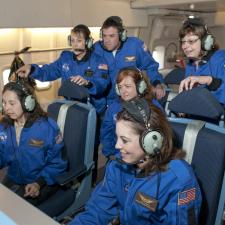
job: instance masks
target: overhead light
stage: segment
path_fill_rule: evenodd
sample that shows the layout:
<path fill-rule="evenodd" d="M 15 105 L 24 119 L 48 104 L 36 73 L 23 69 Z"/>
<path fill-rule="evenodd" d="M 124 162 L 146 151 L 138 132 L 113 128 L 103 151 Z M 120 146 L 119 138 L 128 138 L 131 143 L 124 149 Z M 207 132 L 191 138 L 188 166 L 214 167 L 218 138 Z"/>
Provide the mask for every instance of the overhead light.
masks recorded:
<path fill-rule="evenodd" d="M 188 18 L 191 19 L 195 18 L 195 16 L 193 15 L 189 15 Z"/>
<path fill-rule="evenodd" d="M 195 5 L 194 4 L 190 4 L 189 7 L 192 11 L 193 10 L 195 9 Z"/>

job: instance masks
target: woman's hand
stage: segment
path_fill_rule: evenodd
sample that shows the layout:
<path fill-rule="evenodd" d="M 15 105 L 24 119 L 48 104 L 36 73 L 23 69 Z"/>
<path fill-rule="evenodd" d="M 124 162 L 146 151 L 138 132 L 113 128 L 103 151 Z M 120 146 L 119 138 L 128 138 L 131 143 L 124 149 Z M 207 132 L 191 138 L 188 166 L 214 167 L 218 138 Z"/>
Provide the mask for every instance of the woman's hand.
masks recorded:
<path fill-rule="evenodd" d="M 33 198 L 37 197 L 40 193 L 40 187 L 38 183 L 34 182 L 35 183 L 27 184 L 25 187 L 25 192 L 24 197 L 28 197 L 29 196 Z"/>
<path fill-rule="evenodd" d="M 82 76 L 78 75 L 76 76 L 72 76 L 70 79 L 71 81 L 79 85 L 85 85 L 83 86 L 88 85 L 88 80 L 84 79 Z"/>
<path fill-rule="evenodd" d="M 179 93 L 185 90 L 190 90 L 195 86 L 200 85 L 198 84 L 205 85 L 203 84 L 207 85 L 210 85 L 212 81 L 212 77 L 210 76 L 190 76 L 181 81 L 179 88 Z"/>
<path fill-rule="evenodd" d="M 165 89 L 165 85 L 161 84 L 157 84 L 154 88 L 153 91 L 155 94 L 156 99 L 159 100 L 163 97 L 164 97 L 166 93 Z"/>
<path fill-rule="evenodd" d="M 18 77 L 27 78 L 28 77 L 31 71 L 31 65 L 29 64 L 27 64 L 23 66 L 16 71 L 16 73 L 20 76 Z"/>

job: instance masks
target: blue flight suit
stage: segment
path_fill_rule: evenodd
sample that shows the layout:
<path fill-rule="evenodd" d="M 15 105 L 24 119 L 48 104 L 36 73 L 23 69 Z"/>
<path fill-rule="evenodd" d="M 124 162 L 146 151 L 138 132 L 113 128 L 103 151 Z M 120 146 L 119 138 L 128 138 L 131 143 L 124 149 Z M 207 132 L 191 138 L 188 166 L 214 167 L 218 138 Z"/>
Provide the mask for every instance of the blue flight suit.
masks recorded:
<path fill-rule="evenodd" d="M 197 225 L 201 204 L 201 196 L 200 189 L 192 169 L 190 165 L 183 160 L 173 160 L 168 164 L 168 168 L 165 172 L 156 173 L 156 172 L 146 176 L 142 173 L 138 173 L 134 166 L 123 164 L 114 160 L 108 164 L 105 177 L 102 183 L 97 186 L 86 206 L 86 211 L 76 216 L 72 222 L 68 225 L 106 225 L 119 215 L 121 225 L 189 225 L 191 221 L 195 221 Z M 156 199 L 158 199 L 158 206 L 156 206 Z"/>
<path fill-rule="evenodd" d="M 116 128 L 116 114 L 122 110 L 121 101 L 120 99 L 116 99 L 110 104 L 105 113 L 105 115 L 101 126 L 100 137 L 100 141 L 102 144 L 102 152 L 106 158 L 112 155 L 116 155 L 119 151 L 115 148 L 116 140 L 117 139 L 116 136 L 115 132 Z M 163 111 L 165 111 L 164 110 L 160 104 L 156 99 L 153 99 L 152 102 L 153 104 Z"/>
<path fill-rule="evenodd" d="M 7 177 L 17 184 L 27 184 L 31 183 L 36 182 L 41 178 L 46 181 L 47 185 L 51 185 L 55 184 L 55 177 L 62 173 L 66 170 L 67 166 L 67 162 L 61 158 L 61 151 L 64 144 L 58 127 L 55 121 L 50 118 L 47 119 L 41 118 L 36 121 L 29 127 L 24 127 L 21 132 L 20 141 L 18 146 L 16 139 L 16 134 L 14 126 L 3 127 L 5 126 L 0 123 L 0 168 L 8 166 Z"/>
<path fill-rule="evenodd" d="M 210 55 L 204 59 L 199 63 L 201 64 L 197 66 L 190 62 L 188 64 L 187 62 L 185 74 L 186 77 L 191 76 L 198 76 L 202 75 L 211 76 L 216 78 L 221 79 L 222 82 L 220 86 L 217 90 L 213 91 L 212 92 L 218 101 L 225 107 L 225 50 L 217 50 L 211 55 Z"/>
<path fill-rule="evenodd" d="M 109 105 L 113 99 L 118 98 L 115 92 L 115 88 L 116 78 L 118 73 L 120 69 L 131 66 L 136 67 L 142 71 L 146 71 L 147 74 L 150 80 L 151 84 L 156 85 L 160 83 L 163 83 L 163 79 L 162 75 L 158 72 L 158 68 L 159 64 L 154 60 L 150 52 L 148 51 L 146 46 L 143 41 L 135 37 L 127 37 L 126 41 L 122 42 L 120 48 L 116 52 L 114 56 L 112 51 L 108 51 L 103 47 L 103 43 L 100 41 L 96 42 L 94 46 L 94 51 L 98 54 L 105 58 L 109 67 L 109 74 L 111 79 L 112 85 L 109 91 L 107 98 L 107 104 Z"/>
<path fill-rule="evenodd" d="M 104 111 L 106 107 L 106 100 L 104 96 L 104 92 L 110 83 L 110 79 L 108 75 L 108 67 L 103 58 L 99 56 L 92 52 L 88 52 L 82 60 L 77 60 L 75 54 L 70 51 L 63 51 L 58 59 L 54 62 L 50 64 L 43 65 L 43 67 L 39 67 L 37 64 L 32 64 L 32 77 L 41 81 L 50 81 L 55 80 L 62 77 L 62 81 L 68 79 L 72 76 L 79 75 L 83 77 L 87 80 L 91 82 L 92 86 L 88 90 L 91 97 L 91 102 L 95 107 L 97 112 L 100 113 Z"/>

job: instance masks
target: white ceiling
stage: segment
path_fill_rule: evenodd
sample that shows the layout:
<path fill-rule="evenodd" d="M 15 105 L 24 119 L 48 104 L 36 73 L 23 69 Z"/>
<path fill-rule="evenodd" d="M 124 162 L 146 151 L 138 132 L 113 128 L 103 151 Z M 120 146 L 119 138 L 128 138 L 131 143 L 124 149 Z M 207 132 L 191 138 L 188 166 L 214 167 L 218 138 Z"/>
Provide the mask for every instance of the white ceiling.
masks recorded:
<path fill-rule="evenodd" d="M 225 0 L 130 0 L 131 8 L 148 9 L 167 9 L 171 10 L 197 12 L 208 13 L 221 11 L 225 11 Z"/>

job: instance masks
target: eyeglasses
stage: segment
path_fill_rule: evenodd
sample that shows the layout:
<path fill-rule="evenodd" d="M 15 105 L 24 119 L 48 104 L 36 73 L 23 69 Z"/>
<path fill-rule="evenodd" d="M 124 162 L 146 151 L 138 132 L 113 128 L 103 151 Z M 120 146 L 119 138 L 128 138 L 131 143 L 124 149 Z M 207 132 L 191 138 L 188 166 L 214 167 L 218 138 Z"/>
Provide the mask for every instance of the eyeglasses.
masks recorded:
<path fill-rule="evenodd" d="M 181 45 L 184 45 L 186 43 L 190 45 L 192 45 L 196 43 L 199 39 L 198 37 L 197 39 L 189 40 L 180 40 Z"/>

